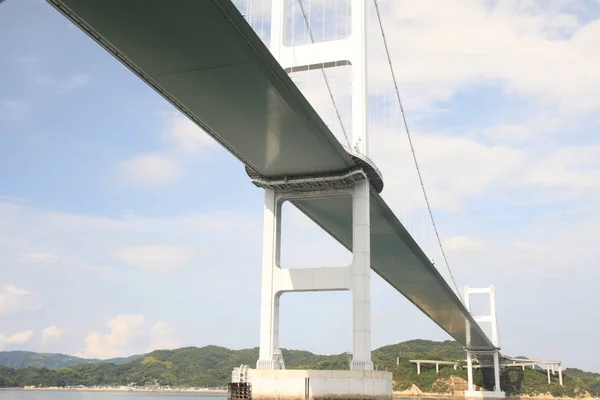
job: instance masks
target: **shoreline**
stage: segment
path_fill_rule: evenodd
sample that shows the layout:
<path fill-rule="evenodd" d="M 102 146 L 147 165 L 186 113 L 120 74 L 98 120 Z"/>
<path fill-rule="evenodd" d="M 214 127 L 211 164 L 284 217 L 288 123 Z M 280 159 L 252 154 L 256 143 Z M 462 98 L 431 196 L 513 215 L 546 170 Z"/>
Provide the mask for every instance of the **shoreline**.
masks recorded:
<path fill-rule="evenodd" d="M 199 389 L 189 388 L 172 389 L 144 388 L 112 387 L 92 387 L 74 388 L 52 387 L 16 387 L 12 388 L 0 388 L 0 391 L 101 391 L 124 392 L 156 392 L 167 393 L 171 392 L 176 393 L 187 393 L 185 392 L 194 393 L 219 394 L 226 394 L 228 390 L 212 389 Z"/>
<path fill-rule="evenodd" d="M 426 392 L 418 393 L 405 393 L 397 391 L 394 391 L 392 395 L 392 399 L 404 399 L 433 398 L 456 399 L 465 399 L 464 395 L 460 392 L 450 393 L 432 393 Z M 506 395 L 505 399 L 508 400 L 595 400 L 595 397 L 559 397 L 543 395 Z"/>
<path fill-rule="evenodd" d="M 413 398 L 417 399 L 422 398 L 438 398 L 459 399 L 464 399 L 464 395 L 459 395 L 444 393 L 422 393 L 418 395 L 402 394 L 393 393 L 392 396 L 393 399 L 409 399 Z"/>

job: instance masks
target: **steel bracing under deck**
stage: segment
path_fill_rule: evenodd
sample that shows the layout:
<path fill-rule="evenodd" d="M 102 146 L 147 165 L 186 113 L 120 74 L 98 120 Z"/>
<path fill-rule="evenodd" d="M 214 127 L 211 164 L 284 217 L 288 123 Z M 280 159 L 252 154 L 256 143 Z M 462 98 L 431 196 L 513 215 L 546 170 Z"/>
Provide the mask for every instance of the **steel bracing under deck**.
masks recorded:
<path fill-rule="evenodd" d="M 366 159 L 354 156 L 345 150 L 230 0 L 101 0 L 46 0 L 51 4 L 227 149 L 245 165 L 258 185 L 261 181 L 283 181 L 318 176 L 347 175 L 353 180 L 352 173 L 359 168 L 377 178 Z M 371 264 L 373 270 L 407 298 L 460 343 L 471 350 L 490 351 L 496 348 L 380 195 L 384 183 L 370 180 Z M 291 201 L 301 210 L 348 249 L 352 250 L 352 200 L 341 196 L 325 198 L 309 198 Z"/>

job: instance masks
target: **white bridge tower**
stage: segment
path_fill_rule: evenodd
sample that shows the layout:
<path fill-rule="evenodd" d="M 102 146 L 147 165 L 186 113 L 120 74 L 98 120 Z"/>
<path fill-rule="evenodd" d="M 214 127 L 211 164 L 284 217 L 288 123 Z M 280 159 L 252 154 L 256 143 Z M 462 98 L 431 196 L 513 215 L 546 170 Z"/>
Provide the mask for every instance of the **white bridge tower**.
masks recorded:
<path fill-rule="evenodd" d="M 471 301 L 470 296 L 474 294 L 481 294 L 488 295 L 490 312 L 486 315 L 473 315 L 473 318 L 477 324 L 487 323 L 491 325 L 491 334 L 492 344 L 497 348 L 490 353 L 493 358 L 494 382 L 494 391 L 490 393 L 489 397 L 498 398 L 504 398 L 505 394 L 501 391 L 500 380 L 500 344 L 495 303 L 495 294 L 494 285 L 484 288 L 470 288 L 465 285 L 464 292 L 464 300 L 467 311 L 472 312 Z M 472 360 L 473 352 L 467 348 L 466 352 L 467 356 L 468 386 L 465 397 L 477 397 L 486 396 L 487 392 L 475 392 L 473 384 L 473 373 Z M 481 352 L 476 352 L 480 357 L 480 365 L 483 365 L 482 359 L 489 358 L 489 354 Z M 469 337 L 470 327 L 467 327 L 467 337 Z"/>
<path fill-rule="evenodd" d="M 265 190 L 260 331 L 260 354 L 256 369 L 269 370 L 284 369 L 283 358 L 279 349 L 279 297 L 286 292 L 311 291 L 332 291 L 347 290 L 353 293 L 353 356 L 351 362 L 351 370 L 369 371 L 373 369 L 371 358 L 370 229 L 370 183 L 365 171 L 352 171 L 352 179 L 348 179 L 348 174 L 328 177 L 302 177 L 302 186 L 292 178 L 285 178 L 285 184 L 272 185 L 262 184 Z M 368 121 L 366 49 L 366 0 L 350 0 L 351 10 L 351 34 L 343 39 L 308 44 L 287 46 L 284 43 L 286 0 L 272 0 L 271 52 L 286 71 L 304 71 L 350 65 L 352 70 L 352 130 L 351 151 L 357 157 L 367 157 L 369 150 L 367 126 Z M 283 202 L 309 198 L 324 198 L 332 196 L 349 196 L 352 200 L 352 230 L 353 262 L 347 267 L 292 269 L 282 269 L 280 265 L 281 230 L 281 211 Z"/>

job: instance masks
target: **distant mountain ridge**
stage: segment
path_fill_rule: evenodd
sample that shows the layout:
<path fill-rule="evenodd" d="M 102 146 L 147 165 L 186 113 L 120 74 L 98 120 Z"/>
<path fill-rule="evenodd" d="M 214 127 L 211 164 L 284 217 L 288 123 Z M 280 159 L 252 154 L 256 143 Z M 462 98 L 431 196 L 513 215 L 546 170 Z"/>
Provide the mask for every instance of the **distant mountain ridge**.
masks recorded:
<path fill-rule="evenodd" d="M 29 351 L 0 351 L 0 366 L 19 369 L 31 366 L 38 368 L 64 368 L 79 365 L 101 363 L 124 364 L 141 358 L 151 353 L 141 354 L 102 360 L 98 359 L 88 359 L 60 353 L 41 353 Z M 419 339 L 415 339 L 396 344 L 384 346 L 375 350 L 373 355 L 377 360 L 380 356 L 386 361 L 395 361 L 397 356 L 404 355 L 413 355 L 425 353 L 440 359 L 460 359 L 465 357 L 463 347 L 455 341 L 447 341 L 439 342 Z M 306 360 L 300 364 L 309 364 L 314 361 L 314 357 L 340 361 L 346 360 L 347 356 L 343 355 L 321 356 L 306 351 L 290 350 L 285 349 L 286 352 L 291 351 L 298 355 L 302 355 Z M 243 353 L 250 352 L 253 357 L 258 357 L 258 348 L 234 351 Z M 168 352 L 176 352 L 193 348 L 193 347 L 170 350 Z M 217 346 L 206 346 L 201 349 L 222 348 Z M 156 350 L 162 352 L 167 352 L 166 350 Z M 390 354 L 394 356 L 384 356 Z"/>
<path fill-rule="evenodd" d="M 135 355 L 124 357 L 113 358 L 104 360 L 96 359 L 89 359 L 58 353 L 40 353 L 29 351 L 0 351 L 0 365 L 12 368 L 25 368 L 29 366 L 40 368 L 62 368 L 86 364 L 102 363 L 123 364 L 138 359 L 146 354 Z"/>

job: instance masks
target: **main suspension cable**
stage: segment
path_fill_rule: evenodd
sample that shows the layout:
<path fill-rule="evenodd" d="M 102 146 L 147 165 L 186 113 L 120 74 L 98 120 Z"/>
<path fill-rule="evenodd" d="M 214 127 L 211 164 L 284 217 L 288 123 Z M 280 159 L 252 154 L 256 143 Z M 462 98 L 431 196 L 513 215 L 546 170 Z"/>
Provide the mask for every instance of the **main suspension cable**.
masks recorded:
<path fill-rule="evenodd" d="M 393 82 L 397 100 L 399 105 L 409 144 L 419 180 L 420 184 L 425 200 L 430 219 L 432 223 L 435 235 L 443 258 L 458 296 L 462 298 L 459 291 L 454 277 L 450 268 L 446 254 L 443 248 L 439 233 L 434 219 L 433 214 L 427 194 L 420 169 L 417 159 L 406 117 L 401 99 L 395 74 L 386 38 L 383 27 L 377 0 L 373 0 L 375 6 L 376 14 L 384 46 L 387 59 Z"/>

